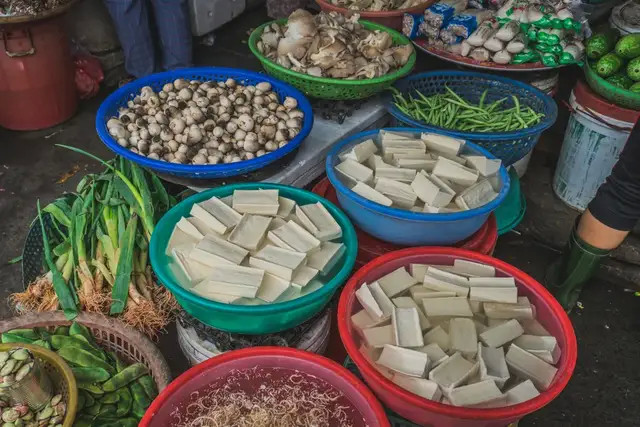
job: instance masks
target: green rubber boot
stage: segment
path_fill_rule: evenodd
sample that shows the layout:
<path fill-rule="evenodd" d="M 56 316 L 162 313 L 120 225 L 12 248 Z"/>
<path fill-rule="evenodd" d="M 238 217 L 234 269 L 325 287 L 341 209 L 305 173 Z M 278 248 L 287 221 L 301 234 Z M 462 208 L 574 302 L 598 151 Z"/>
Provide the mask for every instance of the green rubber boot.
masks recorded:
<path fill-rule="evenodd" d="M 592 277 L 600 264 L 601 260 L 609 254 L 611 250 L 605 250 L 597 248 L 585 242 L 578 236 L 576 227 L 574 227 L 568 242 L 563 252 L 561 261 L 551 267 L 547 281 L 550 290 L 568 313 L 575 306 L 581 291 L 584 286 Z"/>

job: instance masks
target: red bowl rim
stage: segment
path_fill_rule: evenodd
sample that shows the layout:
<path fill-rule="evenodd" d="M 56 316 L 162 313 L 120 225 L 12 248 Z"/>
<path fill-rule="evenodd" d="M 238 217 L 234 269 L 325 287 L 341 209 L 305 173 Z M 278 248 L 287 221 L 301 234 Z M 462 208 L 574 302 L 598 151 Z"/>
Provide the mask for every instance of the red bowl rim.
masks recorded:
<path fill-rule="evenodd" d="M 565 388 L 574 371 L 577 359 L 577 342 L 574 330 L 570 320 L 565 311 L 552 295 L 543 286 L 530 276 L 513 266 L 495 258 L 475 252 L 458 248 L 436 247 L 414 247 L 387 253 L 371 261 L 359 269 L 348 281 L 341 294 L 338 307 L 338 327 L 341 339 L 349 356 L 366 377 L 372 378 L 387 393 L 393 394 L 413 406 L 440 414 L 461 419 L 493 420 L 498 419 L 518 419 L 547 405 Z M 559 371 L 555 382 L 545 391 L 535 398 L 519 404 L 499 408 L 477 409 L 452 406 L 426 399 L 402 389 L 386 378 L 372 365 L 359 350 L 355 343 L 352 335 L 348 333 L 348 323 L 352 314 L 347 312 L 349 296 L 355 292 L 355 288 L 369 272 L 386 263 L 410 255 L 450 255 L 488 264 L 501 269 L 534 292 L 538 294 L 549 304 L 554 315 L 560 320 L 562 332 L 566 339 L 566 345 L 563 351 L 567 359 L 567 366 L 563 371 Z"/>
<path fill-rule="evenodd" d="M 292 348 L 270 346 L 254 347 L 226 352 L 220 355 L 211 358 L 189 369 L 169 384 L 154 400 L 145 413 L 138 427 L 148 427 L 159 408 L 166 404 L 167 400 L 184 385 L 196 377 L 206 372 L 210 367 L 217 366 L 236 359 L 260 356 L 279 356 L 295 358 L 311 362 L 329 370 L 348 381 L 358 393 L 362 395 L 380 422 L 380 427 L 390 427 L 384 408 L 369 388 L 353 374 L 343 366 L 329 359 L 314 353 Z"/>
<path fill-rule="evenodd" d="M 419 13 L 423 11 L 437 0 L 425 0 L 421 3 L 411 8 L 388 11 L 361 11 L 348 9 L 334 5 L 325 0 L 314 0 L 319 4 L 321 8 L 325 8 L 329 10 L 338 12 L 347 16 L 351 14 L 358 13 L 362 19 L 402 17 L 406 13 Z"/>

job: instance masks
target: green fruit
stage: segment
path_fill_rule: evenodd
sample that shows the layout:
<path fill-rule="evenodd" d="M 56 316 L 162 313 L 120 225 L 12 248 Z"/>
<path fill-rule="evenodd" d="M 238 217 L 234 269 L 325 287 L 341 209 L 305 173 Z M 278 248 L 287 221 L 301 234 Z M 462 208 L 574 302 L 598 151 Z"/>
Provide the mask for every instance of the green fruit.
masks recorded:
<path fill-rule="evenodd" d="M 631 60 L 628 64 L 626 69 L 628 77 L 635 81 L 640 81 L 640 57 Z"/>
<path fill-rule="evenodd" d="M 602 77 L 608 77 L 612 76 L 618 72 L 622 68 L 624 61 L 614 53 L 608 53 L 601 58 L 597 61 L 595 71 Z"/>
<path fill-rule="evenodd" d="M 625 89 L 629 88 L 633 83 L 633 82 L 627 75 L 620 73 L 606 79 L 606 81 L 615 86 L 618 87 Z"/>
<path fill-rule="evenodd" d="M 628 59 L 632 59 L 640 55 L 640 34 L 636 33 L 637 34 L 629 34 L 624 36 L 616 43 L 615 50 L 618 55 L 623 58 Z"/>
<path fill-rule="evenodd" d="M 599 59 L 614 48 L 615 43 L 618 37 L 618 31 L 611 29 L 597 33 L 587 40 L 585 48 L 586 50 L 587 57 L 591 59 Z"/>
<path fill-rule="evenodd" d="M 640 93 L 640 82 L 636 82 L 627 89 L 629 90 L 636 93 Z"/>

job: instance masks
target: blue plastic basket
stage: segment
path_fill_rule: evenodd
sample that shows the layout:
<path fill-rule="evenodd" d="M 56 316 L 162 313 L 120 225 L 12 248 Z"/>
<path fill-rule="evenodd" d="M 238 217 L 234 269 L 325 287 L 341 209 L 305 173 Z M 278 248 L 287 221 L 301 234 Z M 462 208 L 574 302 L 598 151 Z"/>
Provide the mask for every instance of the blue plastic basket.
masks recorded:
<path fill-rule="evenodd" d="M 297 148 L 311 131 L 313 124 L 313 113 L 311 105 L 304 95 L 292 86 L 266 75 L 241 69 L 214 67 L 203 67 L 182 69 L 154 74 L 146 77 L 141 78 L 121 87 L 106 98 L 101 105 L 96 116 L 96 129 L 100 138 L 113 152 L 155 172 L 189 178 L 203 179 L 224 178 L 239 175 L 257 170 L 282 158 Z M 298 107 L 304 114 L 303 124 L 299 134 L 283 147 L 277 150 L 256 158 L 235 163 L 212 165 L 195 165 L 177 164 L 159 160 L 154 160 L 138 154 L 120 146 L 107 130 L 106 123 L 110 117 L 116 116 L 119 108 L 124 106 L 139 93 L 141 88 L 145 86 L 151 86 L 155 91 L 159 91 L 165 83 L 171 82 L 179 78 L 203 81 L 223 81 L 229 78 L 235 79 L 239 84 L 250 85 L 265 81 L 271 83 L 273 89 L 282 101 L 287 96 L 295 98 L 298 103 Z"/>
<path fill-rule="evenodd" d="M 496 198 L 487 204 L 469 211 L 436 214 L 417 212 L 382 205 L 369 200 L 359 195 L 346 186 L 335 171 L 335 165 L 340 162 L 339 155 L 359 143 L 369 139 L 376 141 L 380 130 L 376 129 L 359 133 L 336 143 L 328 155 L 326 162 L 326 173 L 335 190 L 340 205 L 356 226 L 367 233 L 381 240 L 403 246 L 416 246 L 431 245 L 449 246 L 466 239 L 477 231 L 486 221 L 488 217 L 500 204 L 507 195 L 510 185 L 509 177 L 505 167 L 501 166 L 498 175 L 501 186 L 499 193 Z M 491 153 L 472 143 L 466 142 L 462 154 L 474 154 L 495 158 Z M 386 128 L 385 130 L 404 133 L 418 137 L 425 130 L 412 128 Z"/>
<path fill-rule="evenodd" d="M 395 106 L 391 94 L 387 97 L 386 108 L 396 121 L 396 125 L 423 129 L 452 136 L 470 141 L 486 149 L 509 166 L 522 158 L 533 149 L 543 131 L 553 125 L 557 117 L 557 106 L 553 98 L 528 84 L 511 79 L 488 74 L 463 71 L 433 71 L 410 76 L 397 82 L 394 86 L 404 95 L 414 94 L 418 91 L 427 96 L 443 93 L 446 85 L 464 99 L 473 103 L 478 103 L 483 92 L 488 89 L 485 102 L 490 103 L 506 97 L 507 101 L 503 104 L 506 109 L 514 106 L 511 96 L 515 95 L 524 107 L 529 106 L 535 111 L 545 115 L 541 122 L 529 128 L 517 131 L 484 133 L 476 132 L 461 132 L 432 125 L 414 119 L 403 113 Z"/>

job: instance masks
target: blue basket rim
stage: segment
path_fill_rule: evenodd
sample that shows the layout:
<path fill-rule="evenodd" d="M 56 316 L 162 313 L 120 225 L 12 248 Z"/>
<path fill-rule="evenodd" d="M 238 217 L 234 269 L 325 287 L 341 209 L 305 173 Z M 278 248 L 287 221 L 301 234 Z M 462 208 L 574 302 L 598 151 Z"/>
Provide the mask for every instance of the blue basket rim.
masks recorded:
<path fill-rule="evenodd" d="M 341 284 L 330 286 L 328 282 L 317 290 L 301 297 L 292 300 L 276 303 L 270 303 L 262 305 L 238 305 L 222 303 L 207 299 L 189 291 L 168 277 L 160 270 L 155 268 L 154 264 L 159 259 L 157 237 L 152 233 L 149 249 L 149 256 L 154 272 L 158 277 L 161 284 L 170 291 L 177 294 L 191 303 L 222 311 L 237 313 L 245 313 L 249 310 L 254 314 L 264 314 L 296 309 L 331 292 L 335 292 Z M 333 216 L 338 218 L 344 224 L 342 228 L 343 234 L 342 241 L 352 240 L 355 244 L 350 247 L 346 245 L 345 258 L 344 264 L 335 276 L 345 275 L 345 281 L 348 277 L 355 264 L 358 248 L 356 231 L 347 215 L 338 207 L 330 201 L 310 191 L 295 187 L 281 184 L 260 182 L 258 183 L 237 183 L 209 189 L 191 196 L 181 201 L 162 217 L 155 227 L 159 228 L 169 222 L 169 212 L 177 210 L 181 207 L 193 204 L 224 192 L 230 187 L 237 189 L 253 189 L 260 188 L 284 190 L 292 189 L 306 193 L 316 200 L 321 201 Z"/>
<path fill-rule="evenodd" d="M 313 126 L 314 118 L 311 104 L 302 92 L 288 84 L 265 74 L 247 70 L 224 67 L 193 67 L 157 73 L 135 80 L 121 87 L 108 96 L 101 104 L 96 115 L 96 130 L 103 143 L 111 150 L 117 154 L 151 169 L 169 173 L 202 175 L 211 174 L 219 174 L 227 177 L 232 176 L 237 169 L 239 174 L 262 167 L 285 156 L 297 148 L 309 134 Z M 234 163 L 211 165 L 188 165 L 172 163 L 162 160 L 155 160 L 135 153 L 126 148 L 120 146 L 117 142 L 108 132 L 106 126 L 107 118 L 107 110 L 118 104 L 119 100 L 126 97 L 131 98 L 133 93 L 137 93 L 140 88 L 154 82 L 172 80 L 194 74 L 208 74 L 206 73 L 226 74 L 231 78 L 238 80 L 249 78 L 266 81 L 283 90 L 287 95 L 297 99 L 298 107 L 304 114 L 303 126 L 298 134 L 283 147 L 259 157 Z"/>
<path fill-rule="evenodd" d="M 431 125 L 414 119 L 403 113 L 394 105 L 392 95 L 389 93 L 385 102 L 386 109 L 395 118 L 416 128 L 435 130 L 448 135 L 464 139 L 479 140 L 515 140 L 541 133 L 553 125 L 557 119 L 558 109 L 556 104 L 552 97 L 530 85 L 510 78 L 484 73 L 465 71 L 432 71 L 411 75 L 395 82 L 393 86 L 402 93 L 410 82 L 437 76 L 463 76 L 480 78 L 496 81 L 530 91 L 543 101 L 545 110 L 549 110 L 552 114 L 546 114 L 541 122 L 529 128 L 506 132 L 463 132 Z"/>
<path fill-rule="evenodd" d="M 331 183 L 338 193 L 344 193 L 366 208 L 391 217 L 415 221 L 446 222 L 463 220 L 490 213 L 496 209 L 506 196 L 510 187 L 510 179 L 505 167 L 501 164 L 499 171 L 499 175 L 503 184 L 499 194 L 490 202 L 477 208 L 461 212 L 441 213 L 431 213 L 415 212 L 398 208 L 385 206 L 364 198 L 347 187 L 337 175 L 334 170 L 333 163 L 344 147 L 359 139 L 376 135 L 382 130 L 397 132 L 404 132 L 423 133 L 425 129 L 401 127 L 391 127 L 364 131 L 337 142 L 327 156 L 326 163 L 326 173 Z M 465 144 L 486 157 L 492 159 L 498 158 L 485 149 L 467 140 Z"/>

